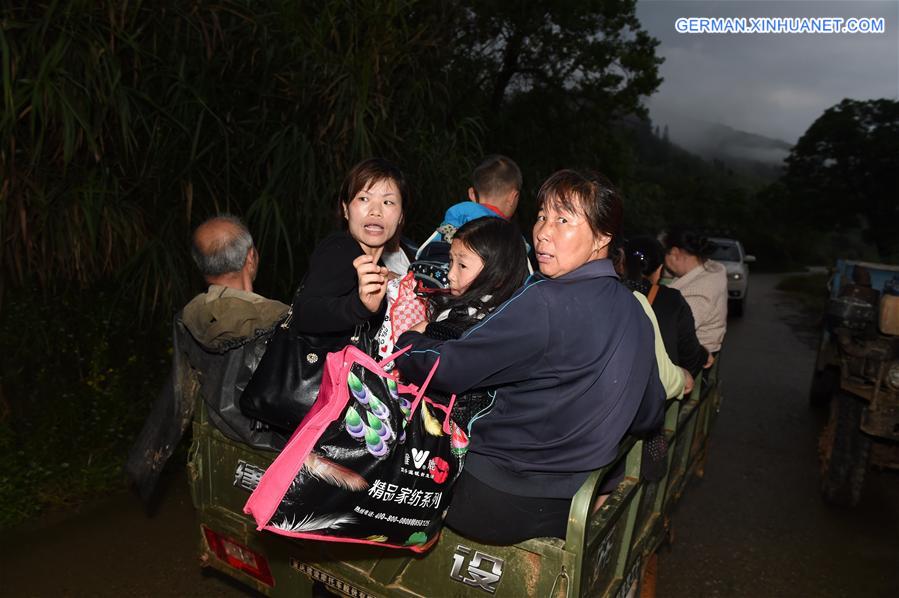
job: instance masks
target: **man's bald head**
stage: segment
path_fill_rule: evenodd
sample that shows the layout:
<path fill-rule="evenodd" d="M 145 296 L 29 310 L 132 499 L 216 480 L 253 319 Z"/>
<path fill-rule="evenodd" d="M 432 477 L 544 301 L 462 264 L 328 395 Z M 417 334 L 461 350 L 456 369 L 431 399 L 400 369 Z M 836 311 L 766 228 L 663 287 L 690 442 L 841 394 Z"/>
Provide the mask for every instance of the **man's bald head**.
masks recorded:
<path fill-rule="evenodd" d="M 196 228 L 193 235 L 191 252 L 194 260 L 202 275 L 209 281 L 226 275 L 239 273 L 246 267 L 251 254 L 255 254 L 252 236 L 240 219 L 230 215 L 221 215 L 206 220 Z M 255 263 L 253 265 L 253 275 L 255 275 Z"/>

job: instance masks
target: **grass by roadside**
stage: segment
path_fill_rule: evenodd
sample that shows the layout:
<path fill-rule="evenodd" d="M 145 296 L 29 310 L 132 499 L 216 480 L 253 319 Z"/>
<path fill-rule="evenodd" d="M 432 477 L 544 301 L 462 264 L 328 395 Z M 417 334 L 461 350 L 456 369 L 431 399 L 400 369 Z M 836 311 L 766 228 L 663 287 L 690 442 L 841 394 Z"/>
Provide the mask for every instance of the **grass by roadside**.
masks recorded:
<path fill-rule="evenodd" d="M 795 274 L 784 277 L 777 285 L 777 289 L 791 294 L 803 306 L 804 310 L 812 314 L 822 314 L 828 305 L 829 292 L 827 286 L 830 277 L 830 273 L 809 273 L 807 274 Z"/>
<path fill-rule="evenodd" d="M 0 529 L 18 526 L 41 517 L 46 511 L 71 509 L 106 493 L 123 488 L 121 468 L 127 450 L 143 422 L 168 367 L 168 323 L 162 321 L 152 327 L 138 327 L 132 306 L 117 302 L 114 292 L 96 289 L 91 292 L 49 297 L 30 291 L 6 298 L 0 320 L 0 396 L 3 408 L 0 412 Z"/>

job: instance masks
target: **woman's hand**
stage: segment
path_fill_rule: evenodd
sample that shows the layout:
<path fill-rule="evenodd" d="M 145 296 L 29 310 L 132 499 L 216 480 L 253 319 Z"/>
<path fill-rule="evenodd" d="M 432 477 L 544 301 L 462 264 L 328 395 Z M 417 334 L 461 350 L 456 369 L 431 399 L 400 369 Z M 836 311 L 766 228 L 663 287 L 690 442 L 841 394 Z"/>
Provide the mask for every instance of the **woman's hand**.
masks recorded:
<path fill-rule="evenodd" d="M 694 387 L 695 382 L 693 377 L 690 372 L 685 369 L 681 368 L 683 372 L 684 376 L 684 386 L 683 393 L 685 396 L 690 394 Z"/>
<path fill-rule="evenodd" d="M 410 331 L 414 331 L 419 333 L 424 334 L 425 331 L 428 324 L 426 320 L 420 322 L 408 329 Z"/>
<path fill-rule="evenodd" d="M 363 255 L 356 258 L 353 262 L 358 278 L 358 293 L 361 301 L 370 312 L 374 313 L 378 311 L 386 293 L 388 274 L 388 269 L 377 264 L 372 256 Z"/>
<path fill-rule="evenodd" d="M 703 367 L 704 369 L 708 369 L 709 368 L 713 365 L 715 360 L 715 356 L 710 352 L 708 355 L 707 361 Z"/>

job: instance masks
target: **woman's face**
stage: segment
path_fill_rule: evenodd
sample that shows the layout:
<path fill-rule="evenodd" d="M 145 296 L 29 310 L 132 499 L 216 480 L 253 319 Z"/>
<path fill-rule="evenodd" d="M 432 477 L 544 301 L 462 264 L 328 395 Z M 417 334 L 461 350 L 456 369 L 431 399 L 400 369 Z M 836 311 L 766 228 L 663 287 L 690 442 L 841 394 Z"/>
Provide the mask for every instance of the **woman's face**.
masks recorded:
<path fill-rule="evenodd" d="M 450 269 L 448 275 L 449 288 L 452 296 L 460 296 L 466 292 L 483 269 L 484 263 L 481 257 L 460 240 L 453 239 L 449 253 L 450 259 Z"/>
<path fill-rule="evenodd" d="M 567 210 L 548 197 L 539 212 L 533 231 L 535 251 L 541 274 L 551 278 L 556 278 L 574 270 L 590 261 L 607 257 L 609 243 L 612 237 L 605 235 L 595 235 L 589 225 L 584 211 L 579 207 L 574 211 Z"/>
<path fill-rule="evenodd" d="M 348 223 L 348 229 L 352 237 L 365 247 L 375 249 L 383 247 L 395 234 L 402 219 L 402 199 L 397 186 L 392 179 L 384 179 L 370 184 L 355 194 L 348 204 L 344 204 L 344 216 Z"/>
<path fill-rule="evenodd" d="M 681 277 L 689 271 L 685 264 L 685 252 L 677 247 L 672 247 L 665 253 L 665 266 L 667 270 L 676 277 Z"/>

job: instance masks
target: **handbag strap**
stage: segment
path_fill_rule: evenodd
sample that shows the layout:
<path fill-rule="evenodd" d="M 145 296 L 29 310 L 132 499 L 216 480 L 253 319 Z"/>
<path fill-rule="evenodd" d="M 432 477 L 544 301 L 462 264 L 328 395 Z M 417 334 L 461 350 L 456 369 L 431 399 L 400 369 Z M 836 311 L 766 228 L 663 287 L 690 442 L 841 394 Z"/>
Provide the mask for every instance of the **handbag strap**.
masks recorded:
<path fill-rule="evenodd" d="M 659 284 L 653 284 L 647 296 L 647 300 L 650 305 L 653 303 L 659 290 Z"/>

